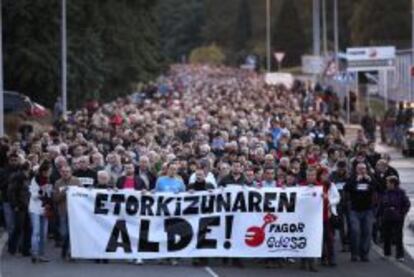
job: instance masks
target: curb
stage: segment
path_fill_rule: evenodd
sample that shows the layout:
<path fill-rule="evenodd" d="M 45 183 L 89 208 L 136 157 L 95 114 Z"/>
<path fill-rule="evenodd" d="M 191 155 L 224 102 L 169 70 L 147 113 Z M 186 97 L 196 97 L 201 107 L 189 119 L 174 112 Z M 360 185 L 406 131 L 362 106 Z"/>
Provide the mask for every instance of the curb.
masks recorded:
<path fill-rule="evenodd" d="M 0 240 L 0 277 L 2 277 L 2 263 L 3 249 L 6 244 L 6 243 L 8 239 L 8 237 L 7 232 L 5 232 L 1 235 Z"/>

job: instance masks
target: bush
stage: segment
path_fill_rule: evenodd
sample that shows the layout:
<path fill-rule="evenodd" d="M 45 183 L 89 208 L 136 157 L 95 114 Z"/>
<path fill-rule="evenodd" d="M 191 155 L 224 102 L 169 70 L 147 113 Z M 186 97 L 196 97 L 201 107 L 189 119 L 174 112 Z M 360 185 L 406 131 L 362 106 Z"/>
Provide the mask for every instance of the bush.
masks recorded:
<path fill-rule="evenodd" d="M 190 55 L 190 62 L 194 64 L 206 64 L 219 65 L 223 64 L 224 60 L 225 60 L 225 56 L 223 52 L 219 47 L 214 44 L 213 44 L 209 46 L 200 47 L 193 50 Z"/>

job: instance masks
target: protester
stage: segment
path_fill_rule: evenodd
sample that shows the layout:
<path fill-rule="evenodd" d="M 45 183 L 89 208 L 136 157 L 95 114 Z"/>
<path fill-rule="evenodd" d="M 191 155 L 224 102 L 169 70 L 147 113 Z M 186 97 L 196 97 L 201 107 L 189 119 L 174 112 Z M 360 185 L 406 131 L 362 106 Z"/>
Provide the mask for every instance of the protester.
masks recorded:
<path fill-rule="evenodd" d="M 338 217 L 339 221 L 338 223 L 339 227 L 339 231 L 341 242 L 342 248 L 342 252 L 348 251 L 349 241 L 349 232 L 350 228 L 349 215 L 349 211 L 345 196 L 344 188 L 350 177 L 348 172 L 346 160 L 337 161 L 336 170 L 331 173 L 330 178 L 330 182 L 334 183 L 340 195 L 340 201 L 337 207 Z"/>
<path fill-rule="evenodd" d="M 317 169 L 312 167 L 307 170 L 306 177 L 306 181 L 303 182 L 303 185 L 309 187 L 321 186 L 321 184 L 317 179 Z M 302 258 L 301 265 L 301 269 L 303 270 L 307 270 L 311 272 L 316 272 L 318 271 L 315 266 L 315 259 L 313 258 Z"/>
<path fill-rule="evenodd" d="M 205 169 L 201 167 L 195 171 L 195 176 L 196 178 L 194 182 L 189 184 L 188 187 L 188 192 L 212 190 L 216 187 L 212 184 L 207 182 L 207 179 L 205 175 Z M 196 266 L 204 266 L 208 265 L 208 258 L 195 258 L 192 260 L 192 264 Z"/>
<path fill-rule="evenodd" d="M 89 166 L 90 165 L 89 158 L 88 156 L 82 156 L 77 159 L 78 165 L 79 165 L 77 170 L 75 171 L 74 171 L 73 175 L 79 179 L 83 187 L 92 187 L 93 185 L 96 181 L 96 171 L 92 170 Z"/>
<path fill-rule="evenodd" d="M 19 156 L 15 153 L 10 153 L 8 157 L 8 162 L 5 167 L 1 170 L 0 175 L 0 181 L 2 200 L 5 224 L 7 232 L 9 236 L 8 245 L 8 252 L 12 254 L 14 251 L 11 239 L 14 231 L 15 225 L 15 217 L 16 219 L 15 213 L 8 198 L 8 191 L 11 181 L 13 175 L 18 172 L 19 168 Z"/>
<path fill-rule="evenodd" d="M 32 178 L 29 189 L 30 193 L 29 211 L 31 219 L 32 227 L 31 249 L 32 259 L 32 263 L 41 262 L 48 262 L 49 260 L 44 257 L 45 251 L 45 246 L 47 238 L 48 222 L 49 216 L 50 218 L 52 198 L 52 187 L 49 180 L 51 168 L 50 163 L 46 161 L 41 164 L 37 174 Z"/>
<path fill-rule="evenodd" d="M 142 190 L 146 189 L 146 187 L 145 183 L 139 176 L 135 174 L 135 169 L 134 165 L 130 162 L 128 162 L 128 163 L 124 165 L 124 175 L 121 176 L 118 180 L 115 186 L 119 189 L 127 189 L 138 190 Z"/>
<path fill-rule="evenodd" d="M 348 183 L 345 186 L 346 198 L 350 207 L 351 242 L 351 261 L 357 261 L 359 259 L 364 262 L 369 262 L 369 258 L 370 246 L 372 238 L 372 231 L 374 220 L 374 214 L 373 210 L 377 199 L 377 188 L 375 183 L 368 173 L 366 164 L 361 162 L 356 165 L 356 175 L 350 179 Z"/>
<path fill-rule="evenodd" d="M 387 188 L 381 199 L 379 206 L 379 212 L 382 216 L 383 222 L 382 226 L 383 230 L 383 236 L 384 242 L 383 246 L 384 252 L 384 256 L 387 258 L 391 256 L 391 247 L 394 241 L 396 248 L 396 259 L 402 263 L 404 260 L 403 233 L 404 223 L 404 219 L 410 208 L 411 204 L 404 190 L 399 187 L 399 180 L 397 176 L 389 176 L 386 180 L 386 184 Z"/>
<path fill-rule="evenodd" d="M 72 170 L 69 166 L 65 166 L 60 169 L 60 173 L 61 177 L 56 183 L 53 189 L 53 199 L 57 207 L 59 215 L 59 219 L 60 235 L 62 239 L 62 249 L 61 256 L 63 260 L 68 258 L 69 239 L 68 216 L 67 208 L 66 193 L 70 186 L 81 186 L 80 180 L 72 175 Z"/>
<path fill-rule="evenodd" d="M 14 221 L 15 225 L 12 234 L 9 239 L 8 252 L 13 255 L 19 250 L 23 256 L 30 256 L 31 232 L 30 220 L 28 212 L 28 208 L 30 196 L 29 191 L 29 185 L 31 174 L 31 164 L 27 161 L 22 164 L 22 165 L 20 170 L 12 175 L 10 184 L 8 188 L 8 196 L 9 202 L 14 213 Z"/>
<path fill-rule="evenodd" d="M 322 263 L 323 265 L 336 266 L 335 237 L 335 230 L 337 223 L 339 220 L 337 210 L 337 206 L 340 201 L 340 195 L 337 188 L 335 184 L 330 181 L 329 176 L 329 170 L 325 168 L 321 168 L 318 173 L 318 181 L 322 184 L 323 188 L 323 197 L 324 201 L 323 210 L 323 240 Z"/>

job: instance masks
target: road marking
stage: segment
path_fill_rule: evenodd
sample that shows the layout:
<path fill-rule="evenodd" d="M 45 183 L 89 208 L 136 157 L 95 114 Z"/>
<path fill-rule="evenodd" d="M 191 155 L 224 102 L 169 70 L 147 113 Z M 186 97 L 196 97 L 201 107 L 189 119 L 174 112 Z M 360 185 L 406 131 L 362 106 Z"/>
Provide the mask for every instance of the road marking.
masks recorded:
<path fill-rule="evenodd" d="M 5 233 L 1 236 L 0 241 L 0 277 L 2 277 L 2 261 L 3 249 L 8 239 L 7 232 L 3 232 Z"/>
<path fill-rule="evenodd" d="M 394 265 L 400 269 L 413 276 L 414 276 L 414 270 L 412 269 L 408 266 L 403 263 L 399 262 L 395 260 L 389 259 L 388 261 L 392 263 Z M 382 255 L 382 249 L 378 246 L 374 244 L 372 247 L 374 251 L 378 253 L 381 257 Z"/>
<path fill-rule="evenodd" d="M 207 273 L 208 273 L 213 277 L 219 277 L 219 275 L 208 266 L 206 266 L 205 269 Z"/>

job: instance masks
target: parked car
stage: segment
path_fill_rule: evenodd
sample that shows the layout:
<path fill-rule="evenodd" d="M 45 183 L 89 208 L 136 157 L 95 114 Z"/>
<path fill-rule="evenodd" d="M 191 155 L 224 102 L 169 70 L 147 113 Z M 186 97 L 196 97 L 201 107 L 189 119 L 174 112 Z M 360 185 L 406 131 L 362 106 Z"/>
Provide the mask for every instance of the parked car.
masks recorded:
<path fill-rule="evenodd" d="M 30 117 L 39 118 L 47 117 L 50 113 L 45 107 L 33 101 L 28 97 L 24 95 L 17 92 L 11 91 L 4 91 L 4 112 L 7 116 L 7 114 L 16 114 L 23 113 Z"/>

